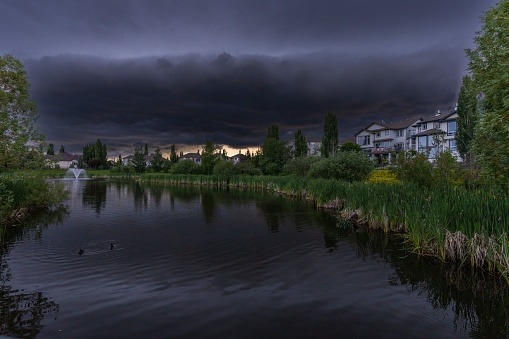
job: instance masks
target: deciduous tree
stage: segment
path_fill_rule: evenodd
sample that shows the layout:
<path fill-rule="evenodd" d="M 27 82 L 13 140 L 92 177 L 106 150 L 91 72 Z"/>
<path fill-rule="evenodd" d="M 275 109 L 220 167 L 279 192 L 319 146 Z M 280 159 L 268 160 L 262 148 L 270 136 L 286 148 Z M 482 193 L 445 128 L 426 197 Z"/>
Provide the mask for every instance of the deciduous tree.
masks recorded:
<path fill-rule="evenodd" d="M 482 29 L 474 37 L 475 49 L 467 49 L 467 55 L 469 59 L 469 69 L 479 101 L 476 127 L 473 139 L 473 150 L 480 166 L 483 177 L 500 184 L 507 184 L 509 179 L 509 128 L 509 91 L 509 0 L 501 0 L 498 4 L 487 11 L 481 17 L 483 25 Z"/>
<path fill-rule="evenodd" d="M 324 134 L 322 138 L 321 152 L 321 156 L 324 157 L 334 156 L 337 152 L 338 148 L 338 132 L 337 119 L 336 115 L 328 112 L 325 118 L 324 129 Z"/>
<path fill-rule="evenodd" d="M 297 157 L 306 156 L 308 152 L 306 139 L 302 133 L 299 129 L 295 134 L 295 156 Z"/>
<path fill-rule="evenodd" d="M 11 55 L 0 56 L 0 169 L 18 168 L 23 167 L 23 155 L 29 152 L 42 159 L 43 155 L 43 150 L 38 146 L 44 142 L 44 137 L 40 132 L 36 125 L 38 116 L 35 102 L 31 98 L 29 92 L 30 85 L 22 63 Z"/>
<path fill-rule="evenodd" d="M 172 144 L 170 150 L 170 161 L 173 165 L 174 164 L 178 162 L 178 158 L 176 152 L 176 148 L 174 144 Z"/>

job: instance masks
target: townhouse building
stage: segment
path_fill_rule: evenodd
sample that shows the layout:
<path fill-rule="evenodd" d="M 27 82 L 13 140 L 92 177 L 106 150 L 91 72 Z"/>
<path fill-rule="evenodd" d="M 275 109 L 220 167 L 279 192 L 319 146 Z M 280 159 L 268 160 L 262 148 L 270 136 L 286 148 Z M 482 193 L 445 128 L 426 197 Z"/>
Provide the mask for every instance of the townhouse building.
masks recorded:
<path fill-rule="evenodd" d="M 434 162 L 438 153 L 448 150 L 461 161 L 456 145 L 457 113 L 455 110 L 443 115 L 439 110 L 436 114 L 423 117 L 413 117 L 403 120 L 392 122 L 374 122 L 355 134 L 356 142 L 372 160 L 377 159 L 381 162 L 386 161 L 390 162 L 395 154 L 396 155 L 403 150 L 407 151 L 412 150 L 422 153 L 426 153 L 430 162 Z"/>

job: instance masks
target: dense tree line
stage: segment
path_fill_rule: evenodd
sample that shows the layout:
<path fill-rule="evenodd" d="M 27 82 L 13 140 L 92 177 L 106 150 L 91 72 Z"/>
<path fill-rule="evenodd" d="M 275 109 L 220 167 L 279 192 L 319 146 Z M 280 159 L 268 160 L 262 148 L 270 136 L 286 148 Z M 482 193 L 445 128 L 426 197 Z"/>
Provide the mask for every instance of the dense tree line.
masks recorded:
<path fill-rule="evenodd" d="M 88 144 L 83 147 L 83 162 L 90 168 L 98 169 L 101 166 L 107 166 L 107 146 L 98 139 L 95 143 Z"/>
<path fill-rule="evenodd" d="M 490 182 L 502 185 L 507 185 L 509 181 L 509 132 L 508 127 L 509 121 L 509 0 L 501 0 L 498 4 L 487 11 L 481 16 L 483 27 L 474 37 L 475 48 L 466 50 L 469 59 L 468 74 L 463 80 L 458 101 L 458 132 L 457 139 L 459 151 L 468 158 L 472 155 L 480 169 L 481 178 L 486 182 Z"/>

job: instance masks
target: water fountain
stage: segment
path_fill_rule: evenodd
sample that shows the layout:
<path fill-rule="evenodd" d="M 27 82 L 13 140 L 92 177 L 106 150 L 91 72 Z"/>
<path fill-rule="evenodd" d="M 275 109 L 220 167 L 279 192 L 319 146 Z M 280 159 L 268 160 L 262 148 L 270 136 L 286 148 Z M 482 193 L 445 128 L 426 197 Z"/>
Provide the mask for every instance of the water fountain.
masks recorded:
<path fill-rule="evenodd" d="M 73 177 L 77 180 L 80 176 L 81 174 L 82 178 L 86 178 L 86 172 L 84 169 L 78 168 L 69 168 L 66 173 L 65 176 L 68 177 Z"/>

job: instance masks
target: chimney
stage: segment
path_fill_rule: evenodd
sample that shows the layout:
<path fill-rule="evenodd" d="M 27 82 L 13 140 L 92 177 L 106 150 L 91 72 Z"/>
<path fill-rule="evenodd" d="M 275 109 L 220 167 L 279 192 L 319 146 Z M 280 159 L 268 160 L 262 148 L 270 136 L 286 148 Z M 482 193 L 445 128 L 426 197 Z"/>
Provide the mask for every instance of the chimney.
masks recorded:
<path fill-rule="evenodd" d="M 441 114 L 439 109 L 436 114 L 436 116 L 439 116 Z"/>

